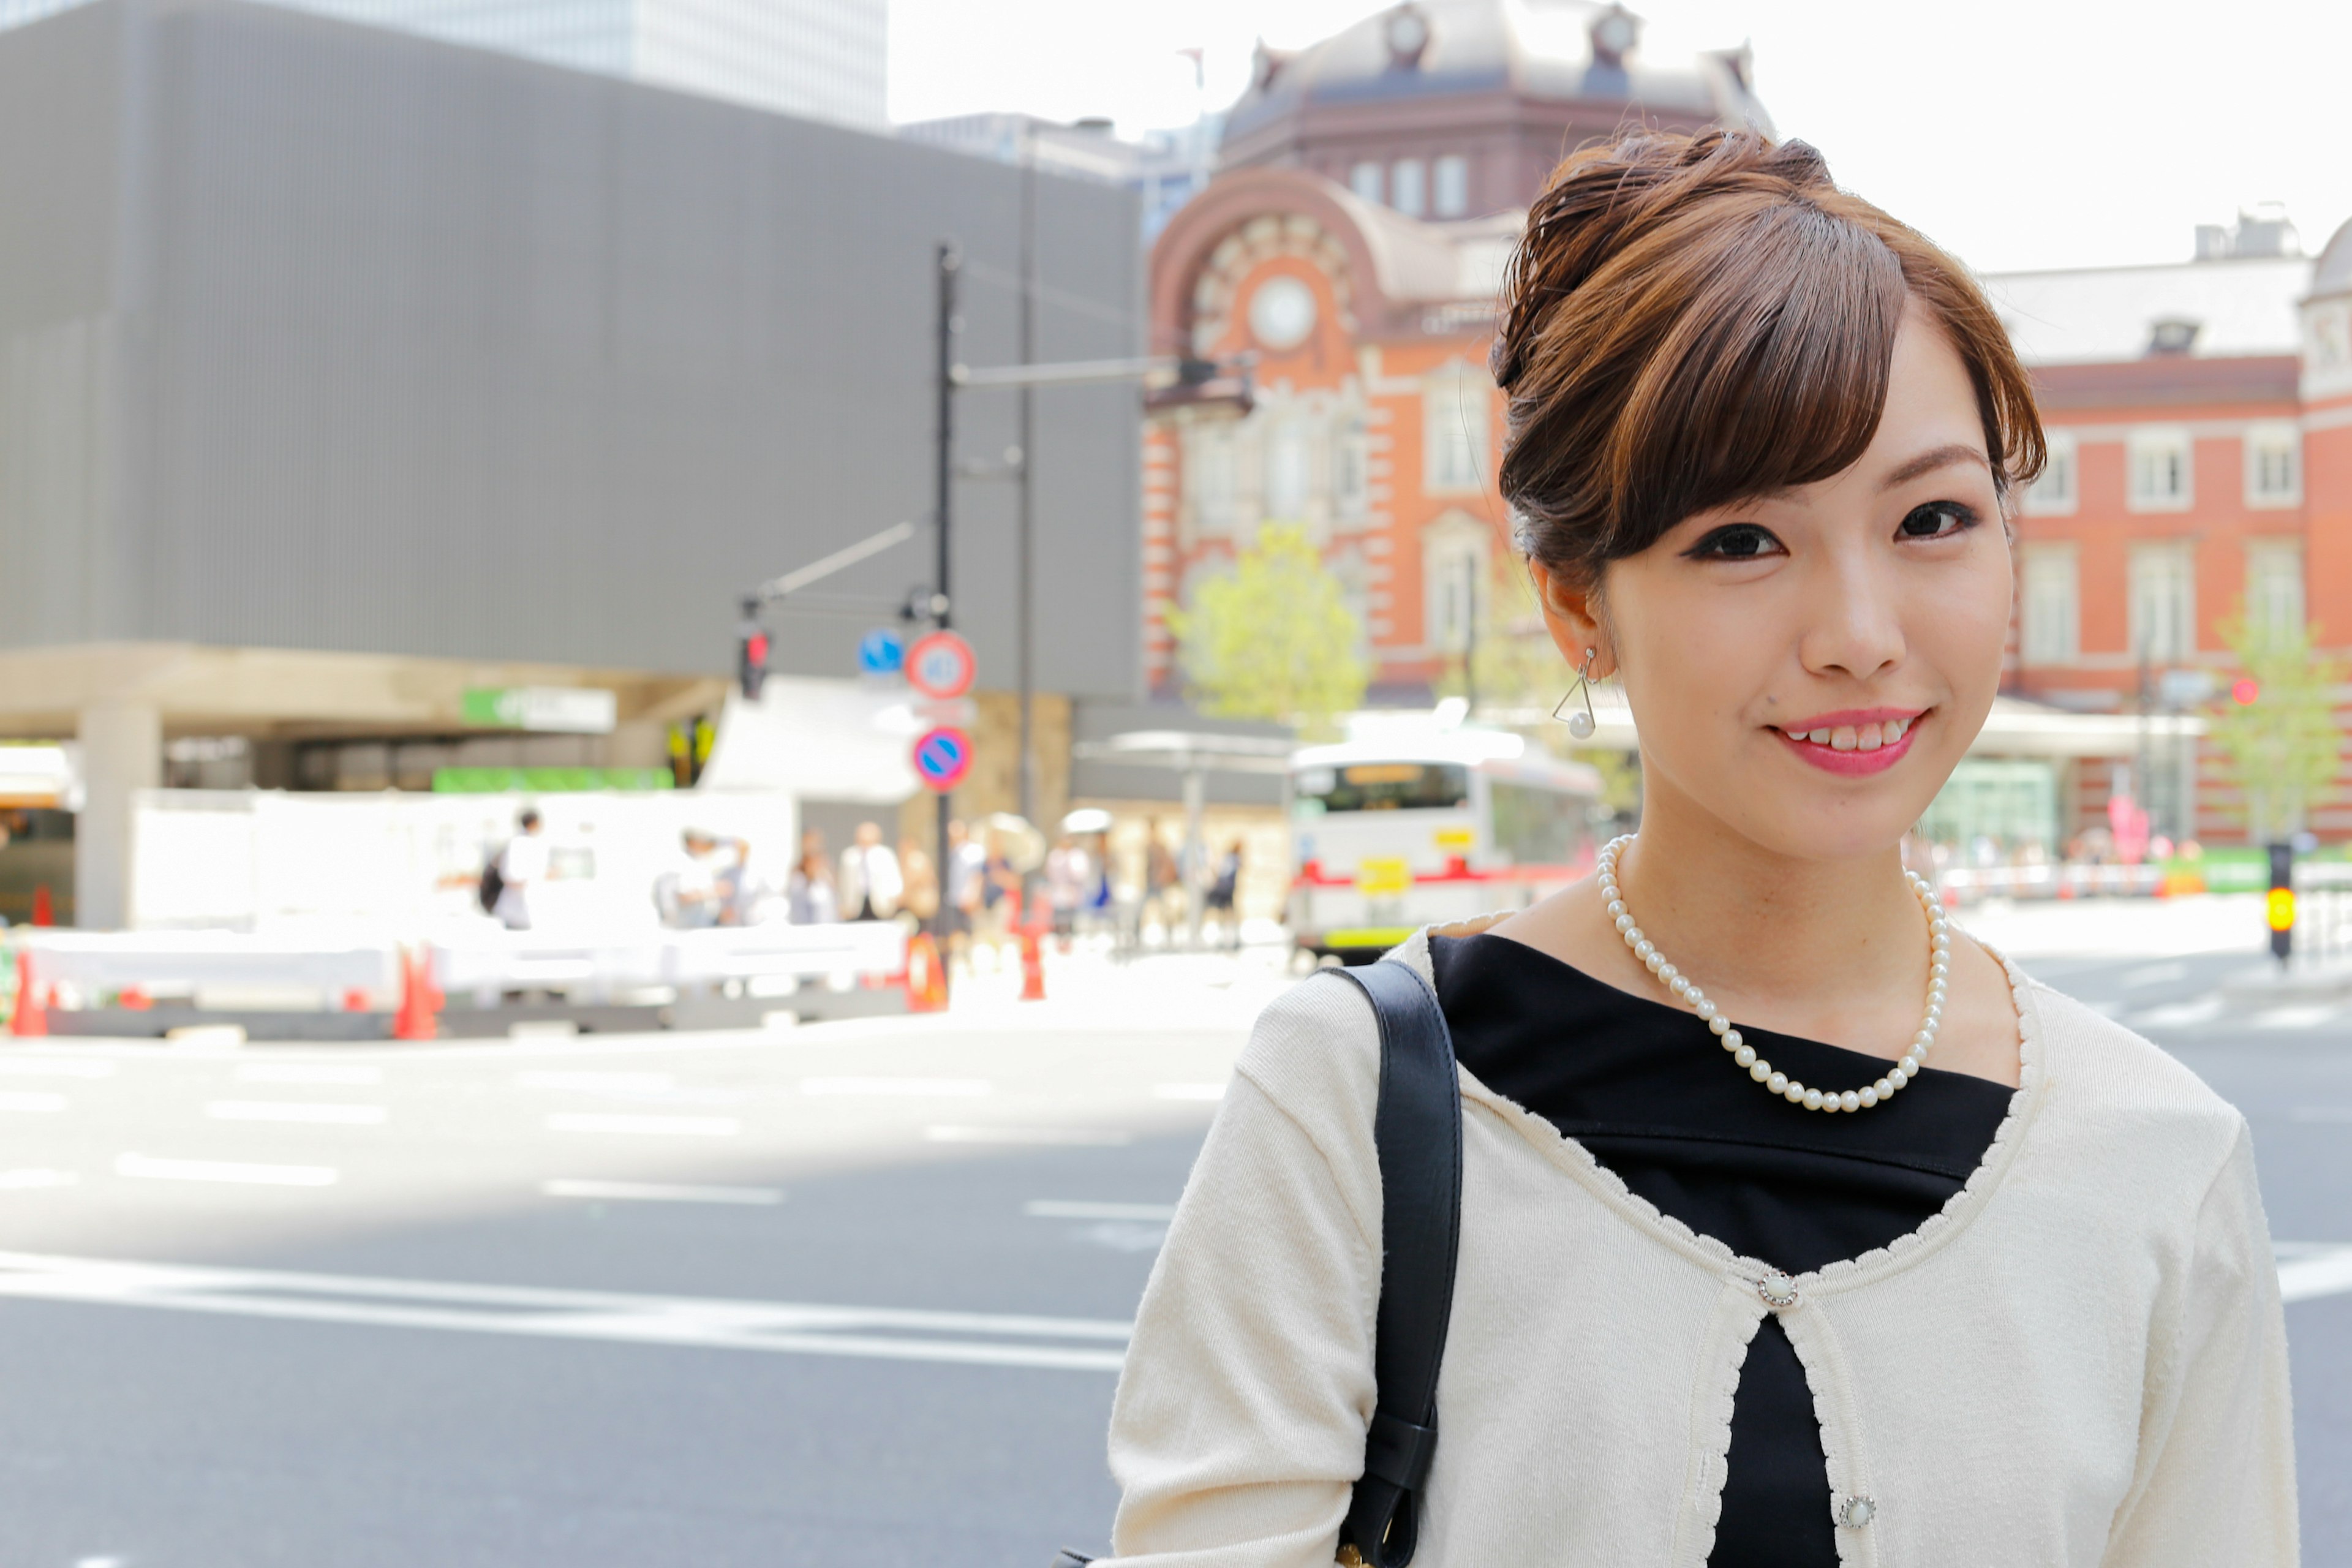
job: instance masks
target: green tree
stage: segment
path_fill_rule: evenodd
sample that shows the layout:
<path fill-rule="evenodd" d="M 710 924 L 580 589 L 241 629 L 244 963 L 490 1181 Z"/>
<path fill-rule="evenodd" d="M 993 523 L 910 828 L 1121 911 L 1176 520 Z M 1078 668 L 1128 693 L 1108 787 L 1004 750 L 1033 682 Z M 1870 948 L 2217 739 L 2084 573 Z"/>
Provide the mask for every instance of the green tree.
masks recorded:
<path fill-rule="evenodd" d="M 2302 829 L 2312 808 L 2326 799 L 2338 775 L 2341 737 L 2334 714 L 2335 690 L 2346 677 L 2341 666 L 2316 657 L 2314 628 L 2305 626 L 2284 628 L 2252 626 L 2242 613 L 2222 623 L 2219 632 L 2244 671 L 2245 682 L 2221 698 L 2209 725 L 2209 733 L 2223 756 L 2225 770 L 2243 791 L 2250 838 L 2257 842 L 2282 837 Z"/>
<path fill-rule="evenodd" d="M 1338 578 L 1326 567 L 1303 525 L 1267 524 L 1238 556 L 1234 570 L 1201 582 L 1189 606 L 1169 611 L 1168 622 L 1179 644 L 1180 665 L 1202 710 L 1214 716 L 1285 721 L 1311 735 L 1334 731 L 1339 717 L 1361 704 L 1370 674 L 1360 647 L 1361 629 Z"/>

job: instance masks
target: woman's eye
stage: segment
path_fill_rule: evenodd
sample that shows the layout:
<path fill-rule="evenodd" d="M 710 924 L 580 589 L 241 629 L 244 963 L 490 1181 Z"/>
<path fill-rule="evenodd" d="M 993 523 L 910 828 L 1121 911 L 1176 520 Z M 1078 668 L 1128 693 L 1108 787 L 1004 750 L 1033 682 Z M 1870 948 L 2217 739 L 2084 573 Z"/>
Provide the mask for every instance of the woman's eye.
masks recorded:
<path fill-rule="evenodd" d="M 1714 530 L 1688 552 L 1694 559 L 1751 560 L 1780 552 L 1780 542 L 1767 530 L 1756 524 L 1734 524 Z"/>
<path fill-rule="evenodd" d="M 1906 514 L 1897 531 L 1903 538 L 1929 539 L 1949 537 L 1974 526 L 1978 520 L 1973 509 L 1957 502 L 1937 502 L 1918 506 Z"/>

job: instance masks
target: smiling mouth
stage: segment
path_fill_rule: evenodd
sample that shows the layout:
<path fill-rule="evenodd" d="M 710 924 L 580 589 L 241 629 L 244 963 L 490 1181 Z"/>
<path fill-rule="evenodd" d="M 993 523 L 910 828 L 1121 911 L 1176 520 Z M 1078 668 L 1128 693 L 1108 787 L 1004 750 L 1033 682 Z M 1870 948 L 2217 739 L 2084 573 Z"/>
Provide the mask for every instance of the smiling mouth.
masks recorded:
<path fill-rule="evenodd" d="M 1818 727 L 1804 731 L 1780 729 L 1779 732 L 1790 742 L 1835 752 L 1874 752 L 1899 743 L 1922 714 L 1907 718 L 1889 719 L 1865 723 Z"/>

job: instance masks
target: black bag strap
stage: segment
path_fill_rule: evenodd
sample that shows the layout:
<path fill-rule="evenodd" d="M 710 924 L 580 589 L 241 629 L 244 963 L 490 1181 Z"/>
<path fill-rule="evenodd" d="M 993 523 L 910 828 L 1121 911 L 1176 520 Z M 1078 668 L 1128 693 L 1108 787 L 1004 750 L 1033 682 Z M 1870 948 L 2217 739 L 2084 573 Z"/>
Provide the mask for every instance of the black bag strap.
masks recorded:
<path fill-rule="evenodd" d="M 1435 1394 L 1450 1318 L 1458 1249 L 1462 1171 L 1462 1123 L 1457 1071 L 1449 1030 L 1432 985 L 1405 963 L 1381 962 L 1340 973 L 1364 991 L 1377 1017 L 1382 1044 L 1374 1134 L 1381 1181 L 1383 1255 L 1375 1343 L 1376 1408 L 1368 1433 L 1363 1473 L 1355 1487 L 1340 1537 L 1370 1568 L 1403 1568 L 1414 1555 L 1424 1486 L 1437 1441 Z"/>

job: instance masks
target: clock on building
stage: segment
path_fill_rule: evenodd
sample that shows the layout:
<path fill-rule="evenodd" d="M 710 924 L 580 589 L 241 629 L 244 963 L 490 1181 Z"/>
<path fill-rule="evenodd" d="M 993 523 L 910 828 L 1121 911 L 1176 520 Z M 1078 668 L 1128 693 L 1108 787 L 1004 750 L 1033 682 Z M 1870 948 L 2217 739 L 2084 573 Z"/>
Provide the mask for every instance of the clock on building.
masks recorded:
<path fill-rule="evenodd" d="M 1305 341 L 1315 326 L 1317 309 L 1314 292 L 1305 282 L 1294 277 L 1279 276 L 1266 279 L 1253 292 L 1248 308 L 1248 322 L 1253 336 L 1265 348 L 1280 352 L 1293 348 Z"/>
<path fill-rule="evenodd" d="M 1385 20 L 1385 39 L 1391 55 L 1398 64 L 1409 67 L 1417 63 L 1430 38 L 1429 22 L 1417 7 L 1407 4 L 1391 13 Z"/>

